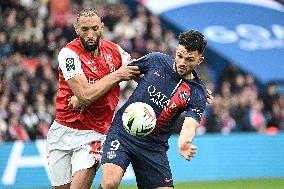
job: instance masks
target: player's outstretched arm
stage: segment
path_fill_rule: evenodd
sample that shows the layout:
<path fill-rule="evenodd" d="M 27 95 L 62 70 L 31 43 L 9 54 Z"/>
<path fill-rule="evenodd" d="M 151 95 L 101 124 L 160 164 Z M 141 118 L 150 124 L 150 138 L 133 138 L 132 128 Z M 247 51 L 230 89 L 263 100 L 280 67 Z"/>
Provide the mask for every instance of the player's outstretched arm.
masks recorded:
<path fill-rule="evenodd" d="M 193 118 L 189 117 L 186 117 L 183 124 L 182 129 L 179 136 L 178 140 L 178 144 L 179 154 L 185 158 L 187 160 L 189 160 L 193 157 L 197 150 L 197 147 L 191 144 L 195 136 L 196 130 L 196 129 L 198 125 L 197 121 Z"/>
<path fill-rule="evenodd" d="M 87 79 L 85 75 L 83 74 L 74 77 L 68 80 L 67 82 L 70 88 L 74 94 L 79 100 L 79 101 L 85 105 L 88 105 L 96 100 L 101 97 L 113 87 L 118 85 L 120 81 L 125 81 L 130 80 L 135 76 L 140 74 L 139 68 L 136 66 L 122 66 L 117 70 L 107 75 L 101 79 L 92 84 L 89 84 Z"/>

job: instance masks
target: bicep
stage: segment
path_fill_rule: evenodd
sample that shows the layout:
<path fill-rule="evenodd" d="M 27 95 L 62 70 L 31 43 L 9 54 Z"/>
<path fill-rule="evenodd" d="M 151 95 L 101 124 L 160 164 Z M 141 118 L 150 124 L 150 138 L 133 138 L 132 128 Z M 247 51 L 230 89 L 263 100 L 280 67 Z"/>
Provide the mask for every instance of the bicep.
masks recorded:
<path fill-rule="evenodd" d="M 88 82 L 81 65 L 81 61 L 76 53 L 70 49 L 66 48 L 63 48 L 60 52 L 58 56 L 59 66 L 62 72 L 63 76 L 65 80 L 68 84 L 70 89 L 71 89 L 75 96 L 81 98 L 83 94 L 83 90 L 88 88 Z"/>
<path fill-rule="evenodd" d="M 83 92 L 83 90 L 88 88 L 89 86 L 88 87 L 88 82 L 86 76 L 83 74 L 75 76 L 68 80 L 67 81 L 68 84 L 70 88 L 74 94 L 75 96 L 80 97 L 82 96 Z"/>

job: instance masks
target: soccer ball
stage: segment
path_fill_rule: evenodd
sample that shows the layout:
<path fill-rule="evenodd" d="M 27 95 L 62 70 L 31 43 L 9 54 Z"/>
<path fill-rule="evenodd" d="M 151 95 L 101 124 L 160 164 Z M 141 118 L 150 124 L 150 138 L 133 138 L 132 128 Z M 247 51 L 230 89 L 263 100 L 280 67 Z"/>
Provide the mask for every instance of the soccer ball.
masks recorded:
<path fill-rule="evenodd" d="M 131 104 L 125 109 L 125 110 L 122 116 L 123 125 L 127 132 L 132 135 L 137 136 L 145 136 L 151 133 L 155 127 L 156 123 L 156 115 L 152 107 L 149 105 L 145 103 L 140 102 L 136 102 Z"/>

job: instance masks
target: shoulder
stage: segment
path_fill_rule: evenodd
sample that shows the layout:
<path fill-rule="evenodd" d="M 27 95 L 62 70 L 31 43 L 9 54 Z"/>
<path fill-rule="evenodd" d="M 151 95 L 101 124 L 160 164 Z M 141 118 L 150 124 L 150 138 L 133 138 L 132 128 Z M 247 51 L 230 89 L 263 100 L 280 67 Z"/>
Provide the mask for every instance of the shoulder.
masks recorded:
<path fill-rule="evenodd" d="M 118 48 L 119 45 L 113 42 L 103 38 L 101 38 L 100 41 L 100 45 L 103 47 L 107 47 L 111 48 L 116 47 Z"/>
<path fill-rule="evenodd" d="M 172 57 L 168 55 L 164 54 L 160 52 L 152 52 L 150 53 L 149 53 L 142 57 L 138 59 L 136 60 L 138 60 L 145 57 L 146 58 L 150 59 L 154 60 L 152 59 L 159 60 L 172 60 Z"/>
<path fill-rule="evenodd" d="M 79 48 L 81 46 L 80 43 L 80 39 L 78 38 L 76 38 L 70 42 L 67 44 L 66 44 L 65 48 L 71 48 L 69 49 L 75 48 Z"/>
<path fill-rule="evenodd" d="M 153 52 L 148 54 L 151 56 L 154 56 L 160 58 L 172 58 L 168 55 L 160 52 Z"/>
<path fill-rule="evenodd" d="M 155 52 L 154 51 L 153 56 L 155 56 L 158 61 L 159 59 L 159 62 L 164 63 L 162 64 L 168 65 L 173 63 L 174 59 L 173 57 L 163 53 L 159 52 Z"/>
<path fill-rule="evenodd" d="M 66 45 L 63 49 L 65 48 L 68 49 L 72 50 L 74 52 L 79 55 L 80 54 L 84 51 L 84 50 L 80 44 L 80 40 L 81 39 L 77 38 L 75 39 Z"/>
<path fill-rule="evenodd" d="M 206 102 L 206 87 L 205 85 L 199 76 L 194 70 L 193 73 L 196 78 L 192 83 L 191 81 L 191 94 L 193 102 L 199 102 L 201 101 Z"/>
<path fill-rule="evenodd" d="M 58 54 L 58 58 L 70 57 L 74 57 L 75 58 L 76 57 L 77 59 L 78 56 L 72 49 L 65 47 L 63 48 L 62 48 Z"/>
<path fill-rule="evenodd" d="M 203 85 L 203 81 L 202 83 L 197 83 L 194 88 L 193 93 L 193 104 L 199 106 L 204 106 L 205 108 L 206 104 L 206 88 L 204 84 Z"/>

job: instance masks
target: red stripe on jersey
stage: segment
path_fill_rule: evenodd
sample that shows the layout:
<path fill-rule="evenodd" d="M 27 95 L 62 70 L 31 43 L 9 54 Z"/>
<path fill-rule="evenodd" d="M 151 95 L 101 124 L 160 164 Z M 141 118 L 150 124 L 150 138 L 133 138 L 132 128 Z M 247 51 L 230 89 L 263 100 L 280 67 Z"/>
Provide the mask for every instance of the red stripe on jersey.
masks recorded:
<path fill-rule="evenodd" d="M 155 128 L 153 132 L 157 132 L 164 131 L 165 128 L 177 112 L 186 105 L 190 97 L 190 89 L 189 85 L 184 82 L 182 82 L 178 84 L 180 86 L 177 86 L 176 91 L 174 91 L 172 96 L 169 102 L 163 109 L 159 116 L 157 118 L 157 123 Z"/>

